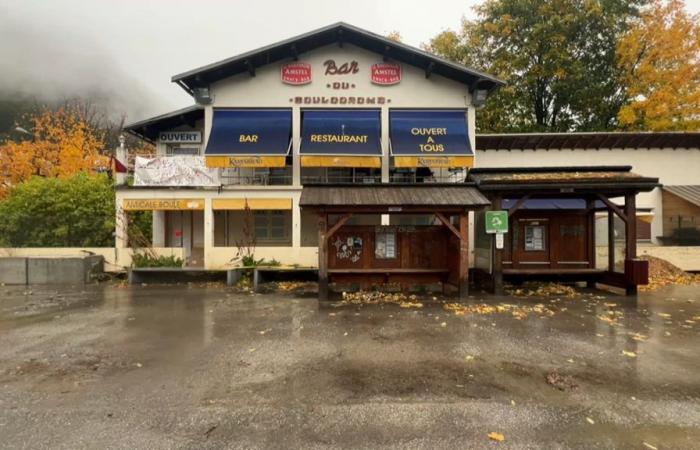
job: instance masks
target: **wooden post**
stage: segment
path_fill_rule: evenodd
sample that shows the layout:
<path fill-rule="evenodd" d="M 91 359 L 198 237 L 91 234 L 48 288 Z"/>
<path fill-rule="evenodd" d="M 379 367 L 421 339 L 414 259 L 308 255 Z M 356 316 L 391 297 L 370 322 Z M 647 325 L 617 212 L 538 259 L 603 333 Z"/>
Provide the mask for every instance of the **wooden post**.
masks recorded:
<path fill-rule="evenodd" d="M 496 249 L 496 240 L 495 235 L 492 235 L 493 261 L 492 267 L 493 289 L 494 294 L 499 295 L 503 295 L 504 291 L 503 274 L 502 270 L 503 266 L 503 250 L 499 249 Z M 502 209 L 501 196 L 496 194 L 491 200 L 492 205 L 491 210 L 498 211 Z"/>
<path fill-rule="evenodd" d="M 636 248 L 637 239 L 636 226 L 636 198 L 635 194 L 625 194 L 625 206 L 624 211 L 627 218 L 625 230 L 626 246 L 625 260 L 631 260 L 636 259 L 637 255 Z M 626 289 L 627 295 L 637 295 L 637 285 L 630 281 L 632 279 L 631 274 L 628 273 L 628 264 L 625 264 L 625 277 L 628 281 Z"/>
<path fill-rule="evenodd" d="M 615 243 L 614 220 L 614 214 L 612 210 L 608 208 L 608 272 L 615 272 Z"/>
<path fill-rule="evenodd" d="M 321 211 L 318 215 L 318 297 L 319 301 L 324 301 L 328 300 L 328 250 L 327 227 L 327 214 Z"/>
<path fill-rule="evenodd" d="M 586 213 L 587 235 L 587 247 L 588 259 L 589 263 L 588 268 L 596 268 L 596 257 L 595 230 L 596 223 L 595 220 L 595 200 L 591 198 L 586 198 Z M 590 288 L 595 288 L 596 280 L 592 278 L 587 280 L 587 286 Z"/>
<path fill-rule="evenodd" d="M 636 232 L 636 196 L 633 194 L 627 194 L 625 197 L 625 205 L 624 212 L 627 217 L 626 228 L 626 252 L 625 259 L 634 259 L 637 257 L 636 252 L 636 243 L 637 239 Z"/>
<path fill-rule="evenodd" d="M 468 296 L 469 282 L 469 232 L 468 228 L 469 220 L 468 212 L 462 212 L 459 217 L 460 246 L 459 269 L 459 296 L 460 300 L 466 300 Z"/>

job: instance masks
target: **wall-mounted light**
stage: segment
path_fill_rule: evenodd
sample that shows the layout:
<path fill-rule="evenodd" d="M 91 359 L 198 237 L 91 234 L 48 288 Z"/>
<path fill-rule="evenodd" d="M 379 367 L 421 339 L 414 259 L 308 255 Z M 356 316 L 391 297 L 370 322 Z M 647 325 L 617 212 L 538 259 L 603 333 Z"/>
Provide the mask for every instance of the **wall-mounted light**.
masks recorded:
<path fill-rule="evenodd" d="M 196 103 L 201 104 L 210 104 L 213 100 L 208 87 L 199 87 L 193 89 L 193 92 Z"/>
<path fill-rule="evenodd" d="M 485 89 L 478 88 L 472 91 L 472 105 L 476 107 L 483 106 L 485 103 L 488 96 L 489 90 Z"/>

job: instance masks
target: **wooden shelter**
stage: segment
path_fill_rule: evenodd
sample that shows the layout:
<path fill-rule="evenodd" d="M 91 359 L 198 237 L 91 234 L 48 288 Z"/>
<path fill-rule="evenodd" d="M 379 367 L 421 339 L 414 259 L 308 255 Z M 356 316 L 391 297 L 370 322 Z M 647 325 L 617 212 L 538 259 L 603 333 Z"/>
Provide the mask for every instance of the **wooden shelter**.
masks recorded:
<path fill-rule="evenodd" d="M 490 254 L 490 268 L 481 270 L 489 276 L 495 293 L 502 293 L 504 277 L 516 280 L 539 278 L 581 280 L 624 288 L 628 294 L 636 294 L 637 285 L 648 283 L 648 263 L 636 257 L 636 193 L 650 191 L 659 186 L 657 178 L 642 177 L 631 172 L 631 166 L 596 166 L 590 167 L 513 168 L 484 168 L 472 169 L 468 177 L 490 201 L 492 210 L 508 210 L 509 230 L 505 236 L 503 248 L 496 248 L 495 241 L 485 234 L 484 217 L 477 217 L 475 239 L 476 245 Z M 596 242 L 596 214 L 607 212 L 607 259 L 605 267 L 599 267 L 596 261 L 598 254 L 605 251 Z M 624 223 L 624 251 L 616 254 L 615 243 L 620 237 L 615 235 L 615 215 Z M 625 199 L 622 207 L 613 199 Z"/>
<path fill-rule="evenodd" d="M 364 288 L 377 284 L 397 283 L 403 286 L 435 282 L 457 286 L 460 298 L 467 297 L 469 278 L 469 229 L 468 212 L 489 205 L 489 201 L 470 184 L 429 185 L 328 185 L 304 186 L 299 206 L 315 211 L 318 217 L 319 300 L 328 299 L 328 282 L 355 283 Z M 364 214 L 433 214 L 439 222 L 439 226 L 364 226 L 346 224 L 351 217 Z M 334 222 L 329 217 L 338 217 Z"/>

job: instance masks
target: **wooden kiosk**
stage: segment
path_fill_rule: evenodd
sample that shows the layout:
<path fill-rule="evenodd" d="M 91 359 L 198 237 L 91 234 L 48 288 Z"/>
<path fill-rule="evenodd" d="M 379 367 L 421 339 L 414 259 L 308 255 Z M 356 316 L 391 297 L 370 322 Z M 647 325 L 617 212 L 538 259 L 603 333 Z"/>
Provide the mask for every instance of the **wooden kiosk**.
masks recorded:
<path fill-rule="evenodd" d="M 632 173 L 630 166 L 596 166 L 590 167 L 512 168 L 472 168 L 468 177 L 491 202 L 491 210 L 508 210 L 509 226 L 502 249 L 497 249 L 491 236 L 485 234 L 484 216 L 477 216 L 475 224 L 476 261 L 486 261 L 485 254 L 489 254 L 490 268 L 483 264 L 479 272 L 489 277 L 495 293 L 502 294 L 504 278 L 516 281 L 530 279 L 586 281 L 591 285 L 598 283 L 624 288 L 629 296 L 636 294 L 638 285 L 648 283 L 648 262 L 637 259 L 636 206 L 635 198 L 638 193 L 650 191 L 660 186 L 657 178 L 648 178 Z M 596 222 L 600 222 L 603 218 L 606 246 L 596 243 Z M 618 232 L 615 227 L 616 217 L 623 225 Z M 623 245 L 616 251 L 616 241 Z"/>
<path fill-rule="evenodd" d="M 410 285 L 436 282 L 457 287 L 460 298 L 467 297 L 469 278 L 469 211 L 489 206 L 489 201 L 472 186 L 467 184 L 429 185 L 393 185 L 332 185 L 304 186 L 300 201 L 300 207 L 315 211 L 318 218 L 319 278 L 319 300 L 328 300 L 328 282 L 355 283 L 364 288 L 379 284 L 398 283 L 404 288 Z M 388 225 L 364 226 L 347 224 L 351 217 L 363 214 L 387 214 L 391 215 L 412 214 L 433 214 L 440 225 L 416 226 L 394 226 Z M 329 217 L 338 218 L 330 222 Z"/>

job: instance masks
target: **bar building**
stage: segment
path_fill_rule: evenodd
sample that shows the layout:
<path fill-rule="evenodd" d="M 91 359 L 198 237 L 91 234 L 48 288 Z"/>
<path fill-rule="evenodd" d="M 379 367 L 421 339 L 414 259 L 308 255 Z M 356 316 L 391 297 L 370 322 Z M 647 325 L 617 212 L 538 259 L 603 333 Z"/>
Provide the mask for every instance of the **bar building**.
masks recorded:
<path fill-rule="evenodd" d="M 216 270 L 231 267 L 247 228 L 256 241 L 255 257 L 319 268 L 321 282 L 349 282 L 364 286 L 382 282 L 407 284 L 413 280 L 442 282 L 466 296 L 470 268 L 496 283 L 509 267 L 496 265 L 501 250 L 485 249 L 479 221 L 484 209 L 502 208 L 524 216 L 536 201 L 574 201 L 572 197 L 541 191 L 523 200 L 511 191 L 499 193 L 487 187 L 485 167 L 552 166 L 531 158 L 519 164 L 512 147 L 522 141 L 521 135 L 500 135 L 497 141 L 475 136 L 476 110 L 502 82 L 493 77 L 344 23 L 339 23 L 175 76 L 171 79 L 193 97 L 193 106 L 128 125 L 125 130 L 156 145 L 158 157 L 137 162 L 134 183 L 117 188 L 117 250 L 128 248 L 127 217 L 130 211 L 153 211 L 153 247 L 157 250 L 179 250 L 188 266 Z M 608 170 L 617 173 L 576 199 L 575 211 L 607 217 L 607 209 L 627 228 L 638 219 L 636 205 L 623 200 L 640 192 L 658 191 L 658 180 L 646 175 L 628 189 L 605 189 L 634 175 L 616 163 Z M 601 239 L 587 241 L 587 275 L 613 272 L 615 265 L 603 267 L 593 260 L 593 247 L 609 245 Z M 584 219 L 585 233 L 608 235 L 595 229 L 600 220 Z M 539 268 L 551 274 L 583 269 L 555 266 Z M 563 185 L 570 181 L 571 167 L 559 171 Z M 623 260 L 633 258 L 637 250 L 617 253 Z M 628 277 L 619 285 L 633 290 Z M 644 206 L 652 216 L 661 210 Z M 519 170 L 505 172 L 516 178 Z M 603 171 L 589 166 L 587 172 Z M 693 146 L 698 136 L 690 135 Z M 557 166 L 573 166 L 572 161 Z"/>

